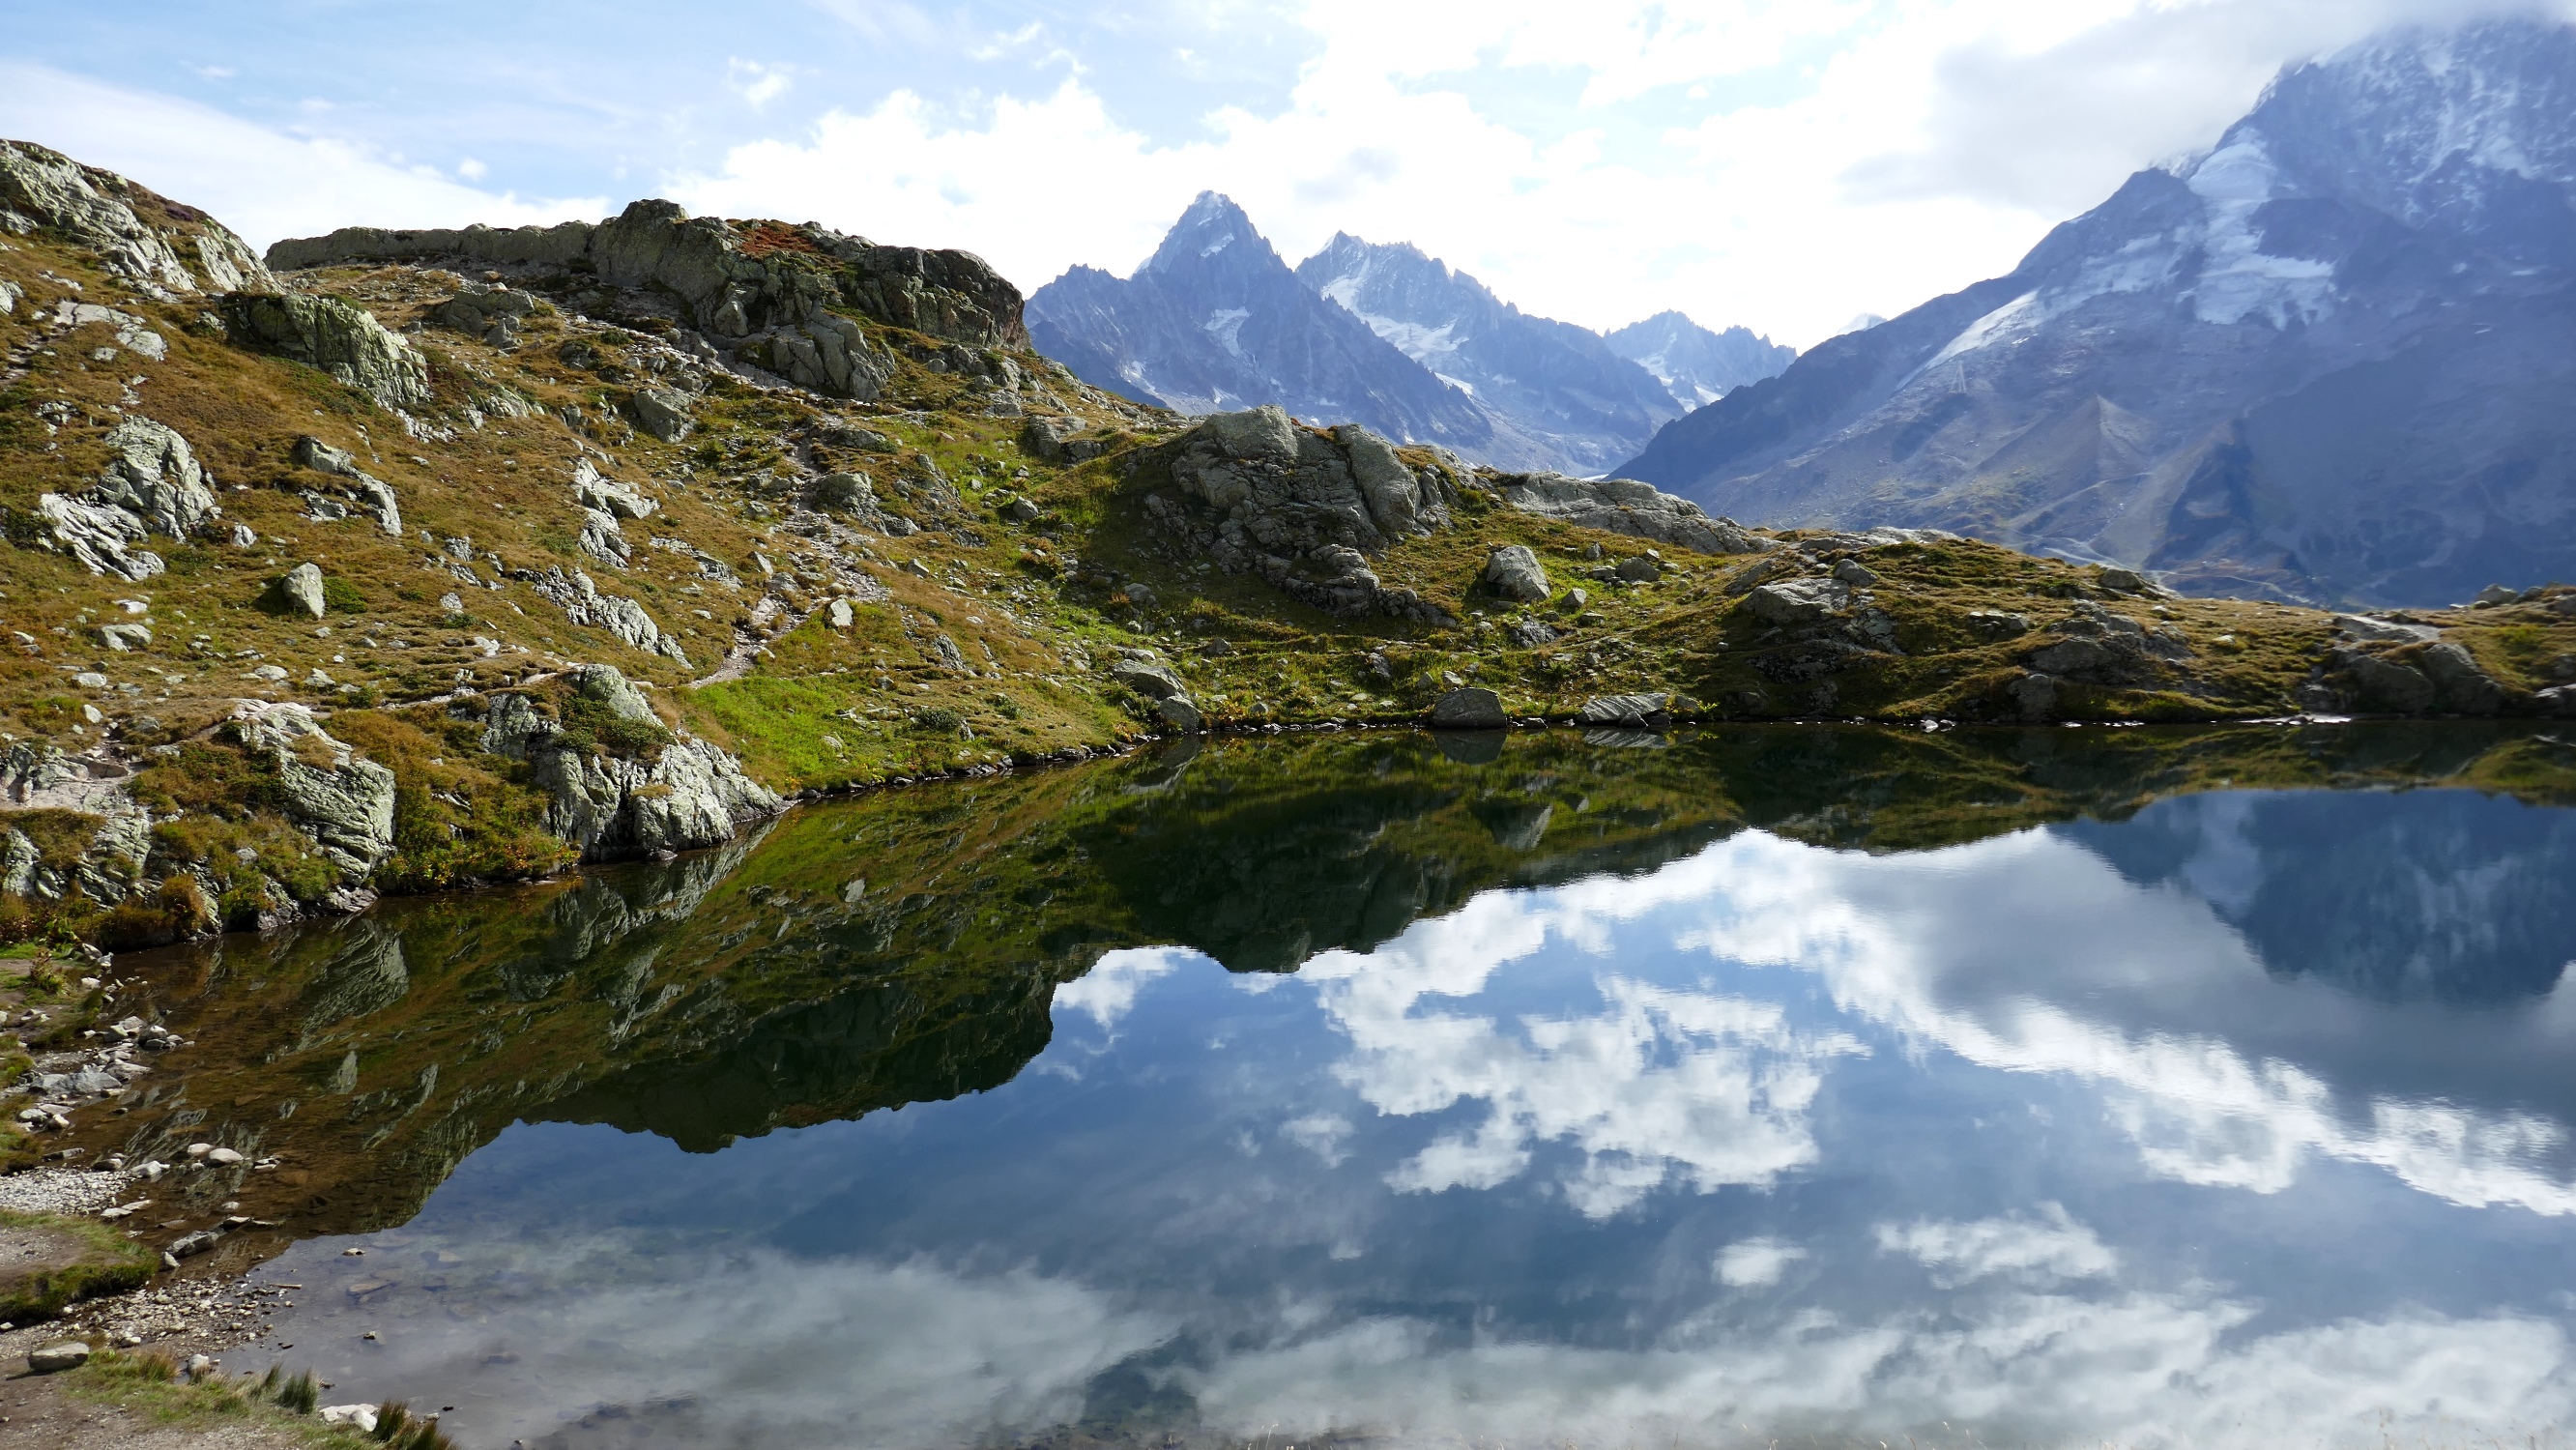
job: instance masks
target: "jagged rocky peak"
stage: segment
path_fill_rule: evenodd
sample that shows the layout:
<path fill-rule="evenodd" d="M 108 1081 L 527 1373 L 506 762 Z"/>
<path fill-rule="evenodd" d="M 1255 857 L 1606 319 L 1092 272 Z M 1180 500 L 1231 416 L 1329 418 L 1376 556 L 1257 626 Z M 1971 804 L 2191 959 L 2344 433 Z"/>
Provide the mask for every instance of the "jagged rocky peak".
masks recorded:
<path fill-rule="evenodd" d="M 1678 405 L 1686 410 L 1706 405 L 1738 387 L 1778 375 L 1797 358 L 1797 350 L 1736 325 L 1715 333 L 1678 310 L 1669 310 L 1607 333 L 1604 339 L 1614 353 L 1640 365 L 1664 385 Z"/>
<path fill-rule="evenodd" d="M 99 254 L 107 269 L 156 294 L 276 290 L 276 283 L 257 255 L 237 235 L 194 208 L 169 200 L 113 172 L 81 164 L 47 148 L 21 141 L 0 140 L 0 230 L 25 235 L 46 229 Z"/>
<path fill-rule="evenodd" d="M 1326 422 L 1357 422 L 1396 440 L 1438 442 L 1480 456 L 1496 442 L 1494 420 L 1463 392 L 1444 383 L 1344 310 L 1302 284 L 1238 205 L 1220 194 L 1204 191 L 1185 209 L 1155 252 L 1127 279 L 1091 267 L 1075 267 L 1031 295 L 1027 319 L 1037 346 L 1088 383 L 1139 400 L 1197 415 L 1274 404 L 1296 416 Z"/>
<path fill-rule="evenodd" d="M 1521 441 L 1521 463 L 1597 474 L 1628 455 L 1679 409 L 1660 382 L 1585 328 L 1523 313 L 1472 277 L 1408 244 L 1373 244 L 1343 232 L 1298 267 L 1298 277 L 1320 294 L 1361 318 L 1373 331 L 1444 381 L 1471 395 L 1496 421 L 1499 433 Z"/>
<path fill-rule="evenodd" d="M 1741 389 L 1666 428 L 1625 470 L 1747 518 L 1775 524 L 1945 526 L 2027 549 L 2151 570 L 2190 591 L 2390 605 L 2448 604 L 2490 583 L 2576 577 L 2576 538 L 2564 526 L 2576 482 L 2576 420 L 2563 405 L 2576 370 L 2576 26 L 2503 18 L 2446 29 L 2402 29 L 2282 73 L 2255 108 L 2196 156 L 2135 175 L 2100 207 L 2053 230 L 2013 271 L 1817 346 L 1777 378 Z"/>

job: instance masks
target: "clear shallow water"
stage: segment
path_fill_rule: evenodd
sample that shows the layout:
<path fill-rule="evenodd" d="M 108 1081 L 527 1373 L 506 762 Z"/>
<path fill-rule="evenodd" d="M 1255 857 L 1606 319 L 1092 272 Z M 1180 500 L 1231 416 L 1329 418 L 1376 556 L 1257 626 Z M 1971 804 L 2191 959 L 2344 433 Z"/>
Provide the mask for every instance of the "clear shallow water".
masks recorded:
<path fill-rule="evenodd" d="M 1362 1438 L 1393 1443 L 2191 1445 L 2557 1444 L 2576 1415 L 2576 1011 L 2559 978 L 2576 945 L 2576 812 L 2473 789 L 2223 790 L 2162 796 L 2172 763 L 2006 745 L 1928 774 L 1828 758 L 1802 784 L 1769 752 L 1662 753 L 1652 787 L 1722 804 L 1581 837 L 1580 822 L 1639 785 L 1636 751 L 1464 761 L 1414 753 L 1304 757 L 1286 794 L 1250 755 L 1138 769 L 1109 782 L 1109 828 L 1027 853 L 1061 890 L 958 886 L 981 923 L 1081 931 L 1050 911 L 1125 873 L 1126 930 L 1176 911 L 1214 921 L 1199 946 L 1292 971 L 1236 972 L 1193 945 L 1096 943 L 1044 1000 L 1045 1031 L 997 1027 L 1004 1069 L 974 1069 L 992 1042 L 915 1036 L 889 1111 L 771 1113 L 748 1135 L 682 1128 L 750 1078 L 805 1084 L 832 1053 L 831 1015 L 716 1067 L 642 1063 L 574 1108 L 528 1113 L 462 1159 L 399 1230 L 307 1240 L 259 1272 L 305 1286 L 279 1332 L 347 1398 L 409 1397 L 471 1446 L 897 1446 Z M 2008 805 L 1986 769 L 2119 804 L 2046 825 L 1954 823 Z M 1251 879 L 1232 845 L 1291 836 L 1316 835 Z M 840 891 L 840 865 L 805 848 L 796 871 Z M 1858 849 L 1875 831 L 1928 839 L 1920 850 Z M 1926 801 L 1952 826 L 1894 828 Z M 825 929 L 782 913 L 774 940 Z"/>

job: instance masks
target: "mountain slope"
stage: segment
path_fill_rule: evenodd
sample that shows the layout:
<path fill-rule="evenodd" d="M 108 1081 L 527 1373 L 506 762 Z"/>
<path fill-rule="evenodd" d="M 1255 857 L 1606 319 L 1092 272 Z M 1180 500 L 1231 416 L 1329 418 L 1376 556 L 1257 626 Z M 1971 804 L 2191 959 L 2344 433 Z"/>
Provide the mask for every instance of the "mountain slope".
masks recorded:
<path fill-rule="evenodd" d="M 122 947 L 364 909 L 376 891 L 415 892 L 722 844 L 799 793 L 1064 759 L 1154 732 L 1477 719 L 1657 727 L 1673 716 L 2208 720 L 2314 708 L 2576 715 L 2576 590 L 2405 624 L 2150 596 L 2142 580 L 1934 534 L 1756 535 L 1635 482 L 1503 475 L 1355 427 L 1301 428 L 1274 406 L 1185 422 L 1108 396 L 1024 347 L 1018 294 L 971 255 L 882 246 L 810 225 L 690 216 L 666 201 L 555 228 L 351 229 L 274 246 L 263 263 L 201 214 L 40 149 L 0 147 L 0 462 L 0 941 L 76 935 Z M 1421 370 L 1270 259 L 1270 274 L 1367 347 Z"/>
<path fill-rule="evenodd" d="M 1128 280 L 1088 267 L 1075 268 L 1030 296 L 1025 315 L 1037 348 L 1094 385 L 1193 415 L 1274 402 L 1299 417 L 1360 423 L 1396 440 L 1441 444 L 1482 459 L 1493 456 L 1494 423 L 1466 394 L 1443 383 L 1351 315 L 1304 286 L 1236 205 L 1216 193 L 1203 193 L 1176 223 L 1157 252 Z"/>
<path fill-rule="evenodd" d="M 1640 364 L 1663 384 L 1677 404 L 1688 411 L 1713 402 L 1738 387 L 1778 375 L 1799 356 L 1794 348 L 1774 343 L 1742 326 L 1731 326 L 1721 333 L 1707 330 L 1679 311 L 1667 311 L 1605 334 L 1604 340 L 1615 354 Z"/>
<path fill-rule="evenodd" d="M 2192 163 L 2139 173 L 2098 209 L 2055 230 L 2014 271 L 1813 349 L 1778 378 L 1742 389 L 1668 427 L 1624 470 L 1740 517 L 1781 524 L 1937 525 L 2024 547 L 2150 568 L 2185 589 L 2394 604 L 2461 599 L 2489 581 L 2576 577 L 2576 367 L 2576 28 L 2502 20 L 2448 32 L 2400 32 L 2282 75 L 2256 108 Z"/>
<path fill-rule="evenodd" d="M 1454 271 L 1408 244 L 1369 244 L 1344 232 L 1295 269 L 1300 281 L 1365 321 L 1373 331 L 1438 376 L 1470 393 L 1500 424 L 1551 455 L 1548 466 L 1580 474 L 1599 474 L 1643 446 L 1658 425 L 1681 412 L 1657 378 L 1613 350 L 1599 335 L 1574 325 L 1525 315 L 1466 274 Z"/>

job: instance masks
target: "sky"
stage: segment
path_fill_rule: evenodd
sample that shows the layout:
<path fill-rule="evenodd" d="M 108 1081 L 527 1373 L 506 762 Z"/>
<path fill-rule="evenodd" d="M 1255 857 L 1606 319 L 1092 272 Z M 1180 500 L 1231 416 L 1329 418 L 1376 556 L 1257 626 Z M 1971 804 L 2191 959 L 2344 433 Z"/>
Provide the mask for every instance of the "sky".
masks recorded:
<path fill-rule="evenodd" d="M 1742 324 L 1803 349 L 1867 314 L 1889 315 L 2012 266 L 2050 227 L 2099 203 L 2131 172 L 2207 149 L 2280 69 L 2396 24 L 2441 24 L 2504 9 L 2567 13 L 2576 0 L 1399 0 L 735 0 L 722 6 L 654 0 L 450 0 L 434 7 L 367 0 L 125 0 L 117 5 L 16 0 L 0 40 L 0 135 L 49 145 L 213 212 L 257 245 L 346 225 L 514 224 L 608 215 L 638 196 L 669 196 L 696 212 L 809 220 L 885 242 L 971 249 L 1027 291 L 1082 263 L 1129 274 L 1201 189 L 1230 194 L 1292 264 L 1340 232 L 1419 245 L 1529 311 L 1604 330 L 1673 307 L 1712 327 Z"/>

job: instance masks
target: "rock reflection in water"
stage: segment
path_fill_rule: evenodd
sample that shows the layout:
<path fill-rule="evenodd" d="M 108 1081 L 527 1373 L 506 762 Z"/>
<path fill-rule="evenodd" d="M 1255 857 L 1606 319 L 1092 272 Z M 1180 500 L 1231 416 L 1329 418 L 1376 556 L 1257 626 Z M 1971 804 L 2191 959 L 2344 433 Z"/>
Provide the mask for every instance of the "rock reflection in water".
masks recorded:
<path fill-rule="evenodd" d="M 470 1444 L 911 1444 L 1215 1440 L 1339 1431 L 1398 1439 L 1988 1442 L 2335 1443 L 2380 1408 L 2539 1428 L 2566 1414 L 2565 1314 L 2523 1265 L 2569 1248 L 2567 1037 L 2548 946 L 2567 952 L 2568 751 L 2543 735 L 2416 728 L 2409 731 L 1722 731 L 1649 751 L 1517 735 L 1479 761 L 1417 736 L 1260 743 L 802 811 L 734 852 L 542 890 L 406 905 L 373 921 L 160 962 L 160 1001 L 203 1046 L 156 1082 L 138 1136 L 213 1133 L 290 1159 L 273 1192 L 288 1235 L 391 1228 L 470 1162 L 416 1223 L 372 1240 L 363 1299 L 334 1290 L 295 1333 L 344 1382 L 455 1402 Z M 327 1244 L 289 1261 L 301 1280 L 350 1277 Z M 2428 785 L 2487 791 L 2329 793 L 2303 787 Z"/>

